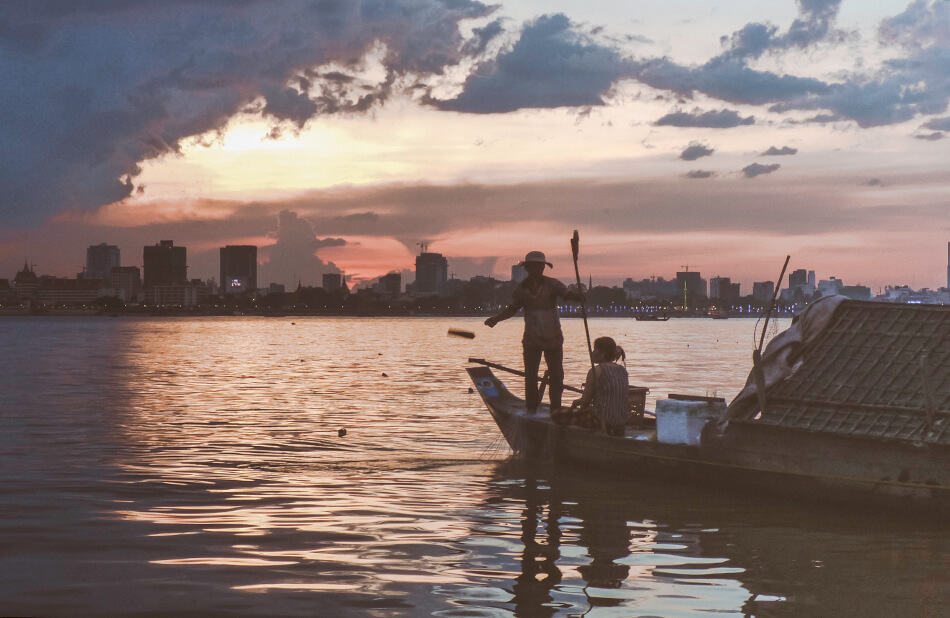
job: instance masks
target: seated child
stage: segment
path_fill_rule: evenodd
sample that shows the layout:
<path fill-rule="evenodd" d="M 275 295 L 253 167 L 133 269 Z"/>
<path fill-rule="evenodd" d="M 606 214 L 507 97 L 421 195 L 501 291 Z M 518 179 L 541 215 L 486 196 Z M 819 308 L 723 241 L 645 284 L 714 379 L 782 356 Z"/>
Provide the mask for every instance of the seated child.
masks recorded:
<path fill-rule="evenodd" d="M 552 419 L 559 424 L 569 424 L 594 429 L 603 426 L 609 435 L 622 436 L 629 412 L 627 400 L 628 396 L 629 380 L 625 366 L 618 364 L 617 360 L 625 360 L 625 353 L 611 337 L 600 337 L 594 341 L 592 357 L 596 366 L 589 370 L 583 395 L 567 409 L 562 408 L 552 413 Z"/>

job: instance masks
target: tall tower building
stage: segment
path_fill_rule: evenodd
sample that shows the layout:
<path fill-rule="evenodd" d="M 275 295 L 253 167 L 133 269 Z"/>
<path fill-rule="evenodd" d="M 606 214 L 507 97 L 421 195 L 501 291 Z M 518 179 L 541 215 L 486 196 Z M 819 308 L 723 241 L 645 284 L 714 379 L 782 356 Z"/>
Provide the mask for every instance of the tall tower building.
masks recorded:
<path fill-rule="evenodd" d="M 447 259 L 441 254 L 422 252 L 416 259 L 416 276 L 414 290 L 416 294 L 425 295 L 441 295 L 445 292 L 448 275 Z"/>
<path fill-rule="evenodd" d="M 804 287 L 807 283 L 807 271 L 803 269 L 798 269 L 789 274 L 788 279 L 788 287 L 791 289 Z"/>
<path fill-rule="evenodd" d="M 322 275 L 322 288 L 328 292 L 334 292 L 340 290 L 343 285 L 342 273 L 326 273 Z"/>
<path fill-rule="evenodd" d="M 101 243 L 101 244 L 87 247 L 85 278 L 94 278 L 106 280 L 110 275 L 113 268 L 120 266 L 120 251 L 117 246 Z"/>
<path fill-rule="evenodd" d="M 753 297 L 757 300 L 765 302 L 770 301 L 774 294 L 774 282 L 770 281 L 763 282 L 753 282 Z"/>
<path fill-rule="evenodd" d="M 949 290 L 950 288 L 950 242 L 948 242 L 948 257 L 947 278 L 947 286 Z"/>
<path fill-rule="evenodd" d="M 187 260 L 185 247 L 175 247 L 173 240 L 162 240 L 156 245 L 144 247 L 143 254 L 144 276 L 143 286 L 147 288 L 158 285 L 169 285 L 187 281 Z"/>
<path fill-rule="evenodd" d="M 249 245 L 228 245 L 220 249 L 220 283 L 223 296 L 257 291 L 257 247 Z"/>

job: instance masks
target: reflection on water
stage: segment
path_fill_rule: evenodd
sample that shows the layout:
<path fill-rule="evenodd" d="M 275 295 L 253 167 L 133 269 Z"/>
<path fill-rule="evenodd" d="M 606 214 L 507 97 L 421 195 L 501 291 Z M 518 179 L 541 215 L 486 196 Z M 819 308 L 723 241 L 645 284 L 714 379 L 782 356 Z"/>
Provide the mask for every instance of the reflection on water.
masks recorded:
<path fill-rule="evenodd" d="M 0 406 L 0 613 L 43 615 L 165 613 L 336 616 L 588 616 L 683 615 L 705 612 L 758 616 L 947 615 L 950 610 L 950 542 L 943 527 L 865 513 L 848 513 L 716 493 L 701 487 L 678 486 L 509 460 L 507 449 L 461 369 L 469 355 L 519 365 L 520 324 L 507 322 L 490 332 L 471 319 L 25 319 L 0 321 L 0 372 L 5 384 Z M 612 334 L 628 349 L 633 380 L 653 388 L 653 397 L 672 391 L 734 395 L 744 383 L 752 344 L 752 321 L 675 320 L 664 324 L 595 319 L 591 335 Z M 567 382 L 580 382 L 587 360 L 581 323 L 565 321 Z M 473 341 L 445 337 L 449 325 L 477 331 Z"/>

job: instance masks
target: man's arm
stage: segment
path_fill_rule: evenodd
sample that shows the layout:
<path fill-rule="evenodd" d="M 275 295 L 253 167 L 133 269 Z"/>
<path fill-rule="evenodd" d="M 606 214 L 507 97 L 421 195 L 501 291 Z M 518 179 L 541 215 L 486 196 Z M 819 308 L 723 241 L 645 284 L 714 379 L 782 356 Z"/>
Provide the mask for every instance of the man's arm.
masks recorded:
<path fill-rule="evenodd" d="M 586 296 L 585 289 L 583 284 L 566 286 L 561 282 L 557 280 L 554 280 L 558 282 L 555 285 L 557 295 L 563 298 L 567 301 L 582 304 L 586 303 Z"/>
<path fill-rule="evenodd" d="M 510 318 L 517 314 L 520 307 L 513 304 L 510 304 L 497 314 L 485 320 L 484 324 L 492 328 L 499 322 Z"/>

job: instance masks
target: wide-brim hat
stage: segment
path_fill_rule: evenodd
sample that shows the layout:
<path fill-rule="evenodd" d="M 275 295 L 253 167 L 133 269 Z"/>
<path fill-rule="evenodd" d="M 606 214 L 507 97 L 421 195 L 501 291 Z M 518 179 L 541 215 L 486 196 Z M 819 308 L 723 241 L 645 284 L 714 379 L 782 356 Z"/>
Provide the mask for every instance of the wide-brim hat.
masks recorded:
<path fill-rule="evenodd" d="M 553 268 L 553 265 L 547 261 L 544 253 L 540 251 L 529 251 L 526 255 L 523 261 L 518 265 L 523 266 L 528 263 L 542 263 L 546 265 L 550 268 Z"/>

